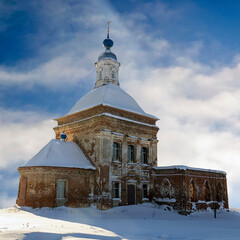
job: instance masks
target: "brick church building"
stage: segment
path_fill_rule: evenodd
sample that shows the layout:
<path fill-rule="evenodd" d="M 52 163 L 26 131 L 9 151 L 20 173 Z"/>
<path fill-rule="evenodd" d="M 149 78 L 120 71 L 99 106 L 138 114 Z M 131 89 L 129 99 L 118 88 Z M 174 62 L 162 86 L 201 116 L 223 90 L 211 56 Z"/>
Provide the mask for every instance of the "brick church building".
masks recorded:
<path fill-rule="evenodd" d="M 94 89 L 80 99 L 66 115 L 56 119 L 58 126 L 54 128 L 56 139 L 52 139 L 42 150 L 23 166 L 18 168 L 20 175 L 17 204 L 21 206 L 40 207 L 55 207 L 59 206 L 80 207 L 86 207 L 93 204 L 101 209 L 105 209 L 121 205 L 137 204 L 150 201 L 171 206 L 176 210 L 183 211 L 211 208 L 228 208 L 228 199 L 226 177 L 226 172 L 213 170 L 192 168 L 185 166 L 173 166 L 165 167 L 157 166 L 157 135 L 159 128 L 155 125 L 158 118 L 143 111 L 136 101 L 119 86 L 119 63 L 116 56 L 111 50 L 113 43 L 108 34 L 103 43 L 105 50 L 99 57 L 95 64 L 96 70 L 96 80 Z"/>

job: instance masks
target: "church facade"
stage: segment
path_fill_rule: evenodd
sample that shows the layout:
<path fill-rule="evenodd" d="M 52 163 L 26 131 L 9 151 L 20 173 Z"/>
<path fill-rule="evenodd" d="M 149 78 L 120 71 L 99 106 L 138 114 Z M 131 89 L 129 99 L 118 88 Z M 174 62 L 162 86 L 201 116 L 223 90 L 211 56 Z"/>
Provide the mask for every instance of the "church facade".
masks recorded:
<path fill-rule="evenodd" d="M 105 50 L 99 57 L 95 64 L 96 70 L 96 77 L 95 88 L 76 103 L 67 115 L 56 119 L 58 126 L 54 128 L 56 139 L 51 140 L 39 153 L 23 166 L 18 168 L 20 175 L 17 204 L 21 206 L 40 207 L 55 207 L 59 206 L 84 207 L 94 204 L 100 209 L 107 209 L 115 206 L 136 204 L 153 201 L 157 203 L 172 206 L 175 210 L 184 211 L 211 208 L 228 208 L 228 201 L 226 173 L 222 171 L 192 168 L 185 166 L 177 166 L 161 167 L 157 166 L 157 134 L 159 129 L 156 125 L 157 117 L 144 112 L 134 99 L 119 87 L 119 63 L 116 56 L 111 50 L 113 43 L 108 34 L 103 43 Z"/>

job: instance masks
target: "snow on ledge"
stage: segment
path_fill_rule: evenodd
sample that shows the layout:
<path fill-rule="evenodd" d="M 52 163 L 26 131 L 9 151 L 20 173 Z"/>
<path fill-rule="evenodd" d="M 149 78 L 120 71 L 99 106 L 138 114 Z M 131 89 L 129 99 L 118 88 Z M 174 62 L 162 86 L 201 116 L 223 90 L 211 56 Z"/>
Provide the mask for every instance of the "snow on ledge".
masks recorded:
<path fill-rule="evenodd" d="M 108 113 L 100 113 L 102 114 L 98 114 L 87 118 L 82 119 L 72 122 L 65 124 L 59 125 L 56 127 L 55 128 L 66 126 L 77 123 L 87 120 L 91 119 L 95 117 L 104 116 L 112 117 L 113 118 L 122 120 L 138 124 L 151 127 L 158 128 L 156 125 L 149 124 L 133 120 L 130 120 L 132 119 L 122 117 Z"/>
<path fill-rule="evenodd" d="M 159 202 L 173 202 L 171 203 L 176 202 L 176 199 L 174 198 L 154 198 L 154 201 Z"/>
<path fill-rule="evenodd" d="M 174 165 L 170 166 L 156 167 L 153 167 L 154 169 L 159 170 L 175 169 L 180 170 L 190 170 L 197 171 L 210 172 L 215 173 L 226 174 L 226 172 L 218 170 L 207 169 L 199 168 L 195 168 L 183 165 Z"/>

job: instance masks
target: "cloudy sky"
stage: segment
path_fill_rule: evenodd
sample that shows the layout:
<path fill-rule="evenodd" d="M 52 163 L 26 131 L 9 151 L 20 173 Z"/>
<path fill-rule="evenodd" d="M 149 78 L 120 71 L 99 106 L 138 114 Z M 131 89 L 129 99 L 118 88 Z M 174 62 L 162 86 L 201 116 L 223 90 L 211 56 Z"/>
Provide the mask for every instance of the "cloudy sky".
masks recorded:
<path fill-rule="evenodd" d="M 106 22 L 111 20 L 110 35 L 114 42 L 112 50 L 121 62 L 120 75 L 120 84 L 125 91 L 132 95 L 145 111 L 160 118 L 159 125 L 158 165 L 188 165 L 194 167 L 219 169 L 227 172 L 230 207 L 240 207 L 240 82 L 239 78 L 240 74 L 240 5 L 240 1 L 202 0 L 197 1 L 173 0 L 146 1 L 140 0 L 88 0 L 50 0 L 22 1 L 0 0 L 0 134 L 1 138 L 0 151 L 0 208 L 11 206 L 16 202 L 19 175 L 16 168 L 25 163 L 55 136 L 52 129 L 56 124 L 50 120 L 65 115 L 80 97 L 93 89 L 95 78 L 95 69 L 94 64 L 103 49 L 102 42 L 106 35 Z"/>

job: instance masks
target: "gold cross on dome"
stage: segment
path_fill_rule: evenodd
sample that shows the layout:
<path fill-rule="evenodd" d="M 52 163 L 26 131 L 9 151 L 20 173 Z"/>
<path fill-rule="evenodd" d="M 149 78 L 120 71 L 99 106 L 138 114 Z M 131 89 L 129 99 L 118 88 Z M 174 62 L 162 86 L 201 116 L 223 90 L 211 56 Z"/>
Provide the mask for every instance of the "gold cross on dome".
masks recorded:
<path fill-rule="evenodd" d="M 107 32 L 109 35 L 109 24 L 112 22 L 110 21 L 107 22 L 108 28 Z"/>

